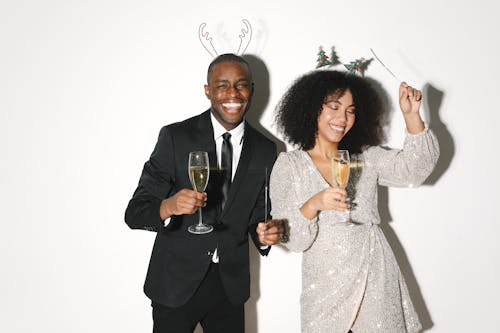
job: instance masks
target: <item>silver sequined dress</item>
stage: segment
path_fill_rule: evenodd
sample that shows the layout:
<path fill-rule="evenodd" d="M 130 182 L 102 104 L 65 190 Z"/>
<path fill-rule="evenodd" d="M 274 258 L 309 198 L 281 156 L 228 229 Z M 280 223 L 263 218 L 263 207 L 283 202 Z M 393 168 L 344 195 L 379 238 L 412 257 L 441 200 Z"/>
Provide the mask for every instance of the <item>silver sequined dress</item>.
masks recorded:
<path fill-rule="evenodd" d="M 432 132 L 427 129 L 416 135 L 407 134 L 402 150 L 390 150 L 379 147 L 370 147 L 354 159 L 347 191 L 353 203 L 350 213 L 332 211 L 321 211 L 316 218 L 309 220 L 302 215 L 299 209 L 310 197 L 329 186 L 305 151 L 297 150 L 280 154 L 272 171 L 270 186 L 273 218 L 287 219 L 290 227 L 290 240 L 285 246 L 295 252 L 303 252 L 302 267 L 301 322 L 302 332 L 323 333 L 347 333 L 351 328 L 354 333 L 386 333 L 417 332 L 422 328 L 410 298 L 407 287 L 388 242 L 378 225 L 380 221 L 377 205 L 377 186 L 419 186 L 433 170 L 439 154 L 438 142 Z M 346 223 L 346 214 L 354 223 Z"/>

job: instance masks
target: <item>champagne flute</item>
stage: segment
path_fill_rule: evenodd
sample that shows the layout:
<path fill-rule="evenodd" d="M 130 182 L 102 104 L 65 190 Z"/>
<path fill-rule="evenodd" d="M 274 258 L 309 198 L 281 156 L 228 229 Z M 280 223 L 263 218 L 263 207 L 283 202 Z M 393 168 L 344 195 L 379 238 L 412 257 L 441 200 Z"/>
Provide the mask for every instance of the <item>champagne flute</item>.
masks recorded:
<path fill-rule="evenodd" d="M 333 176 L 334 184 L 338 187 L 344 189 L 346 188 L 349 179 L 350 161 L 349 150 L 337 150 L 333 155 L 331 159 Z"/>
<path fill-rule="evenodd" d="M 346 188 L 349 179 L 350 169 L 350 158 L 348 150 L 338 150 L 332 154 L 331 161 L 333 180 L 334 186 L 344 189 Z M 344 222 L 348 222 L 350 213 L 351 212 L 347 211 L 344 217 Z"/>
<path fill-rule="evenodd" d="M 204 192 L 208 183 L 209 177 L 209 162 L 208 153 L 203 151 L 195 151 L 189 153 L 189 178 L 194 190 L 198 192 Z M 199 219 L 198 224 L 192 225 L 188 227 L 188 232 L 195 234 L 203 234 L 211 232 L 214 228 L 210 225 L 204 224 L 202 220 L 202 209 L 200 206 L 198 210 L 199 214 Z"/>

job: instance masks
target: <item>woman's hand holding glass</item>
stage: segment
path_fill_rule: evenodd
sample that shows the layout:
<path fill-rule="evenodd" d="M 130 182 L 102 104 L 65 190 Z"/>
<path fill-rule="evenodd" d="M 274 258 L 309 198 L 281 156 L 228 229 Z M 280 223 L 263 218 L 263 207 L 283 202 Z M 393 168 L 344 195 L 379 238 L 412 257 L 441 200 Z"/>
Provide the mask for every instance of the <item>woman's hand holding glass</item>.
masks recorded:
<path fill-rule="evenodd" d="M 343 222 L 349 221 L 349 205 L 346 188 L 349 179 L 350 167 L 350 161 L 349 152 L 346 150 L 336 150 L 331 155 L 330 160 L 332 181 L 333 186 L 327 188 L 311 197 L 300 209 L 302 213 L 306 218 L 311 219 L 317 215 L 319 211 L 328 210 L 334 210 L 346 213 L 343 218 Z"/>
<path fill-rule="evenodd" d="M 347 198 L 347 194 L 346 190 L 341 188 L 335 187 L 328 187 L 311 197 L 300 209 L 303 215 L 308 219 L 312 219 L 317 215 L 319 211 L 328 210 L 334 210 L 344 212 L 348 211 L 349 206 L 346 200 Z"/>

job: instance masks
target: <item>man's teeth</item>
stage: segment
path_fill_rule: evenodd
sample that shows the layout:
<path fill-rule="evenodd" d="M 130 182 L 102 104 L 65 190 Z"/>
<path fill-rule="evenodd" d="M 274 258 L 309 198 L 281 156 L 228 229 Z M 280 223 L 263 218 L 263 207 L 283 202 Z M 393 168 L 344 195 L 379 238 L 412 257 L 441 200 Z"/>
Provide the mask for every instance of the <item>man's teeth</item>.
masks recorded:
<path fill-rule="evenodd" d="M 243 105 L 240 103 L 223 103 L 223 105 L 225 108 L 229 108 L 231 109 L 235 108 L 239 108 Z"/>

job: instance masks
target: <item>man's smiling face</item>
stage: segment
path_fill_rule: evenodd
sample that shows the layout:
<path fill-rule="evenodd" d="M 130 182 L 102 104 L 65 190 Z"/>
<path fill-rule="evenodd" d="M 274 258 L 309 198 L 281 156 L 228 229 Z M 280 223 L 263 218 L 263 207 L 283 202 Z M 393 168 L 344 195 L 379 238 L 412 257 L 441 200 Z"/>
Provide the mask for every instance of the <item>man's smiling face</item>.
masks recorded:
<path fill-rule="evenodd" d="M 208 84 L 204 86 L 206 96 L 211 102 L 211 111 L 214 116 L 226 130 L 231 130 L 241 123 L 245 114 L 249 107 L 253 90 L 253 85 L 249 68 L 243 63 L 231 61 L 216 64 L 209 75 L 208 80 Z"/>

